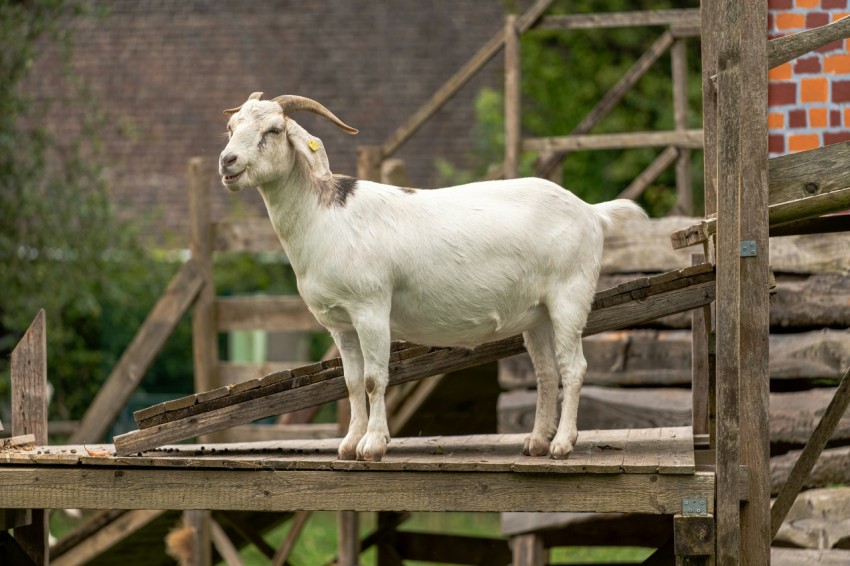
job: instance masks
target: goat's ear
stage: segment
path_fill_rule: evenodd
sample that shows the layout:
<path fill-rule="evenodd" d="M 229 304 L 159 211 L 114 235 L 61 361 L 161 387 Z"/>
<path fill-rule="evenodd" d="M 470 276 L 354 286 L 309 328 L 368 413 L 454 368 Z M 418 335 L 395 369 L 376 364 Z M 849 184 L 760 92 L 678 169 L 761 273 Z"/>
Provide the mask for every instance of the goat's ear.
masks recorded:
<path fill-rule="evenodd" d="M 309 166 L 309 168 L 313 175 L 319 178 L 332 175 L 325 150 L 322 141 L 318 138 L 311 135 L 293 120 L 291 118 L 286 120 L 286 127 L 288 139 L 294 150 L 302 161 Z"/>
<path fill-rule="evenodd" d="M 263 92 L 253 92 L 248 98 L 247 100 L 259 100 L 263 97 Z M 241 105 L 238 107 L 228 109 L 224 111 L 225 114 L 230 115 L 237 113 L 241 109 Z"/>

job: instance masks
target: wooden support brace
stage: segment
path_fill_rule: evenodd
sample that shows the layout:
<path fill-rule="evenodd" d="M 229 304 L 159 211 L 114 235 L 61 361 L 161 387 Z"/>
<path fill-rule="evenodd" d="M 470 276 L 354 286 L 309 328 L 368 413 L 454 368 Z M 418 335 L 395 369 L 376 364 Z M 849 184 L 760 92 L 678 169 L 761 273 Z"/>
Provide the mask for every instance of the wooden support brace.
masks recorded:
<path fill-rule="evenodd" d="M 537 533 L 530 533 L 515 536 L 511 539 L 513 560 L 512 566 L 545 566 L 548 562 L 549 554 L 544 545 L 543 537 Z"/>
<path fill-rule="evenodd" d="M 677 563 L 688 564 L 708 564 L 707 558 L 714 554 L 715 532 L 714 517 L 710 515 L 688 515 L 678 514 L 673 517 L 674 535 L 674 551 L 677 558 Z M 698 556 L 705 560 L 697 560 Z M 683 561 L 679 562 L 680 556 Z"/>
<path fill-rule="evenodd" d="M 225 531 L 216 521 L 211 519 L 210 526 L 212 543 L 217 551 L 224 561 L 227 566 L 243 566 L 239 551 L 228 537 Z"/>
<path fill-rule="evenodd" d="M 283 542 L 280 547 L 275 553 L 271 562 L 272 566 L 284 566 L 286 563 L 305 525 L 311 514 L 311 511 L 300 511 L 295 513 L 292 519 L 292 524 Z"/>

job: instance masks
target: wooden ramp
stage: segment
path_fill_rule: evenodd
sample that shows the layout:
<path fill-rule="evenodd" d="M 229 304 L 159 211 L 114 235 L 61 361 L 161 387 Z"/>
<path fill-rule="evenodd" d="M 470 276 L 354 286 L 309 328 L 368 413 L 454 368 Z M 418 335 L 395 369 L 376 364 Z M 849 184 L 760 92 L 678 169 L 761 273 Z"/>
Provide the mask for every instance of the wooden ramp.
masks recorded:
<path fill-rule="evenodd" d="M 328 361 L 270 374 L 263 377 L 170 401 L 136 412 L 135 417 L 140 429 L 114 438 L 116 451 L 122 455 L 138 453 L 164 444 L 183 440 L 261 419 L 347 397 L 341 360 L 336 358 Z M 712 264 L 704 264 L 649 277 L 641 277 L 597 293 L 584 334 L 589 335 L 637 324 L 695 308 L 710 303 L 714 298 L 714 270 Z M 472 350 L 457 348 L 434 348 L 403 343 L 394 344 L 389 367 L 391 385 L 487 363 L 524 351 L 522 336 L 483 345 Z"/>
<path fill-rule="evenodd" d="M 384 460 L 374 463 L 336 460 L 337 439 L 252 443 L 167 446 L 132 457 L 116 456 L 112 445 L 38 447 L 28 450 L 8 450 L 0 454 L 0 490 L 8 507 L 27 508 L 39 505 L 55 508 L 139 509 L 213 509 L 269 511 L 324 510 L 391 511 L 522 511 L 625 512 L 667 514 L 680 512 L 683 498 L 705 498 L 709 513 L 713 508 L 714 472 L 696 468 L 690 427 L 581 432 L 573 455 L 565 461 L 521 456 L 522 434 L 394 439 Z"/>

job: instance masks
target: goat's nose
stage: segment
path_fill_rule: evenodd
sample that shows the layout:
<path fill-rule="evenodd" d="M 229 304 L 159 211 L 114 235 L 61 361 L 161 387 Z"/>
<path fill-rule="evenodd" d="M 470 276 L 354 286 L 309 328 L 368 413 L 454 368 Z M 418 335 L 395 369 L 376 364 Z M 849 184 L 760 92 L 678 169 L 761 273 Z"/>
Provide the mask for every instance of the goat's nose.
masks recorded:
<path fill-rule="evenodd" d="M 232 153 L 227 154 L 222 154 L 220 159 L 221 167 L 227 167 L 231 165 L 237 161 L 237 155 Z"/>

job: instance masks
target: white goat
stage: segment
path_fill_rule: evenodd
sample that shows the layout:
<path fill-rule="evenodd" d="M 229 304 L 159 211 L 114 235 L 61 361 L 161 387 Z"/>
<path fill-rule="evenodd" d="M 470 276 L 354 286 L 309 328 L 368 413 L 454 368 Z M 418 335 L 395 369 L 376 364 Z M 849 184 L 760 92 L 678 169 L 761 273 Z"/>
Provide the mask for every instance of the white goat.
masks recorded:
<path fill-rule="evenodd" d="M 298 96 L 282 96 L 270 101 L 261 100 L 262 93 L 253 93 L 241 107 L 229 110 L 229 141 L 219 160 L 223 184 L 232 192 L 257 186 L 265 202 L 270 219 L 296 274 L 300 295 L 320 323 L 330 331 L 341 353 L 351 405 L 350 429 L 339 447 L 339 458 L 379 461 L 385 453 L 389 437 L 384 400 L 391 340 L 401 339 L 425 345 L 471 347 L 522 333 L 538 377 L 538 397 L 534 429 L 522 448 L 526 455 L 568 458 L 577 438 L 576 415 L 580 389 L 586 367 L 580 339 L 597 285 L 605 230 L 624 219 L 646 217 L 635 203 L 623 199 L 591 206 L 557 185 L 539 178 L 475 183 L 437 190 L 414 190 L 332 175 L 322 143 L 288 117 L 293 111 L 306 110 L 324 116 L 349 133 L 357 133 L 319 103 Z M 561 422 L 557 423 L 558 374 L 564 390 Z"/>

